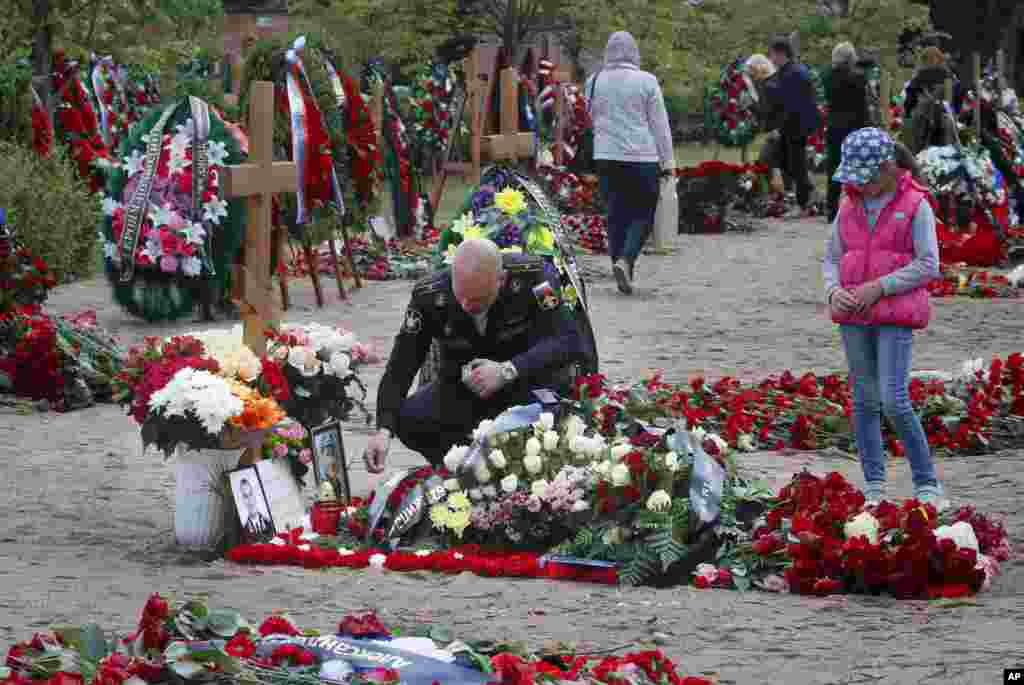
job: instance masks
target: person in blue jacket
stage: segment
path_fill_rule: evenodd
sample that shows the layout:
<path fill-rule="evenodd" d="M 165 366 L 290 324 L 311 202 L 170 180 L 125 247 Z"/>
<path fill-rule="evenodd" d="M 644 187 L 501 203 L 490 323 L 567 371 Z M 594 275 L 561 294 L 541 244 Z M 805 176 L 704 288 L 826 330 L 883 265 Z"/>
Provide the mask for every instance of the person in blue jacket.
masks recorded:
<path fill-rule="evenodd" d="M 821 120 L 811 74 L 806 66 L 796 61 L 790 40 L 784 37 L 773 38 L 767 55 L 778 70 L 775 76 L 766 83 L 766 93 L 770 104 L 769 109 L 774 119 L 769 125 L 770 129 L 779 129 L 781 139 L 782 167 L 788 176 L 792 178 L 796 187 L 797 199 L 800 209 L 806 213 L 810 208 L 814 188 L 808 170 L 806 149 L 808 137 L 820 128 Z"/>

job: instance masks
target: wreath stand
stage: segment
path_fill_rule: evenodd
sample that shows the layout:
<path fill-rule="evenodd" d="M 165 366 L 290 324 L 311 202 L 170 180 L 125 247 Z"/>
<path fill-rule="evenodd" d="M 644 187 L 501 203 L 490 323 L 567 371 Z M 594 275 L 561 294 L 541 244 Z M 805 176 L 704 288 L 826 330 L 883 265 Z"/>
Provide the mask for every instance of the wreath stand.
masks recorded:
<path fill-rule="evenodd" d="M 457 133 L 464 117 L 469 120 L 470 136 L 470 158 L 468 162 L 450 162 L 455 135 L 450 136 L 437 171 L 431 196 L 431 207 L 439 208 L 448 175 L 461 175 L 475 185 L 480 184 L 482 160 L 514 162 L 534 157 L 534 136 L 532 132 L 519 132 L 519 114 L 518 91 L 520 79 L 519 69 L 513 67 L 497 70 L 497 61 L 500 45 L 485 45 L 476 47 L 464 60 L 464 72 L 466 76 L 465 92 L 456 104 L 456 118 L 452 130 Z M 494 127 L 492 100 L 495 81 L 498 85 L 497 94 L 501 102 L 498 125 Z"/>

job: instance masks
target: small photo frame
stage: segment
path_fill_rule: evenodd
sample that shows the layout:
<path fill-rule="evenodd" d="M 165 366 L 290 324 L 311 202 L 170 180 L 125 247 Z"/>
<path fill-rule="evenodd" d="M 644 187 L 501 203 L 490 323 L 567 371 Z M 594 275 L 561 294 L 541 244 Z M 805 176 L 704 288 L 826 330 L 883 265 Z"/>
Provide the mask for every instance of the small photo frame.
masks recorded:
<path fill-rule="evenodd" d="M 332 421 L 311 429 L 311 438 L 316 484 L 319 491 L 325 482 L 329 482 L 333 489 L 337 500 L 347 504 L 350 500 L 351 493 L 345 452 L 340 421 Z"/>
<path fill-rule="evenodd" d="M 257 469 L 253 464 L 232 470 L 228 474 L 231 490 L 241 526 L 243 541 L 250 543 L 271 540 L 277 535 L 269 503 Z"/>

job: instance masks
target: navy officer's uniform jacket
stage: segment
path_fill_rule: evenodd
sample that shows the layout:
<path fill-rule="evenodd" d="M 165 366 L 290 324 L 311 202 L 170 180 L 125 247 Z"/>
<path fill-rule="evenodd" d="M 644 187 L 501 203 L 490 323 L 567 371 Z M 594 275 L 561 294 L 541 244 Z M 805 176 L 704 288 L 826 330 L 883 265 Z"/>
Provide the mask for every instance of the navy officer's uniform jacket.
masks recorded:
<path fill-rule="evenodd" d="M 453 295 L 450 269 L 437 272 L 417 282 L 378 391 L 377 428 L 387 428 L 407 446 L 423 454 L 431 463 L 440 464 L 451 445 L 465 441 L 477 424 L 485 418 L 493 418 L 510 406 L 532 402 L 530 391 L 541 387 L 561 392 L 571 379 L 570 367 L 580 361 L 582 347 L 577 326 L 568 305 L 562 299 L 559 277 L 552 266 L 539 256 L 502 255 L 507 277 L 494 304 L 488 309 L 484 334 L 479 333 L 475 319 L 464 311 Z M 462 366 L 475 359 L 514 363 L 519 376 L 486 401 L 481 399 L 462 383 Z M 407 397 L 411 385 L 436 339 L 442 352 L 434 381 Z"/>

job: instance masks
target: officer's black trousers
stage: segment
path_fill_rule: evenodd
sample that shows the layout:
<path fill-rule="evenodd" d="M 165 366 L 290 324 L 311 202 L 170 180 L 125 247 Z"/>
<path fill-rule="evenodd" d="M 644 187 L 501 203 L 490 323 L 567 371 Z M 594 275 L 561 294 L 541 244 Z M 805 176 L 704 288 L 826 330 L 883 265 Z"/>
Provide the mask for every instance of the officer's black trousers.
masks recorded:
<path fill-rule="evenodd" d="M 449 449 L 456 444 L 469 444 L 472 432 L 484 419 L 493 419 L 512 406 L 536 402 L 530 391 L 543 388 L 551 391 L 552 387 L 521 382 L 505 388 L 488 400 L 481 400 L 458 380 L 438 379 L 406 398 L 400 408 L 396 434 L 400 441 L 409 448 L 422 454 L 432 466 L 440 466 Z"/>

